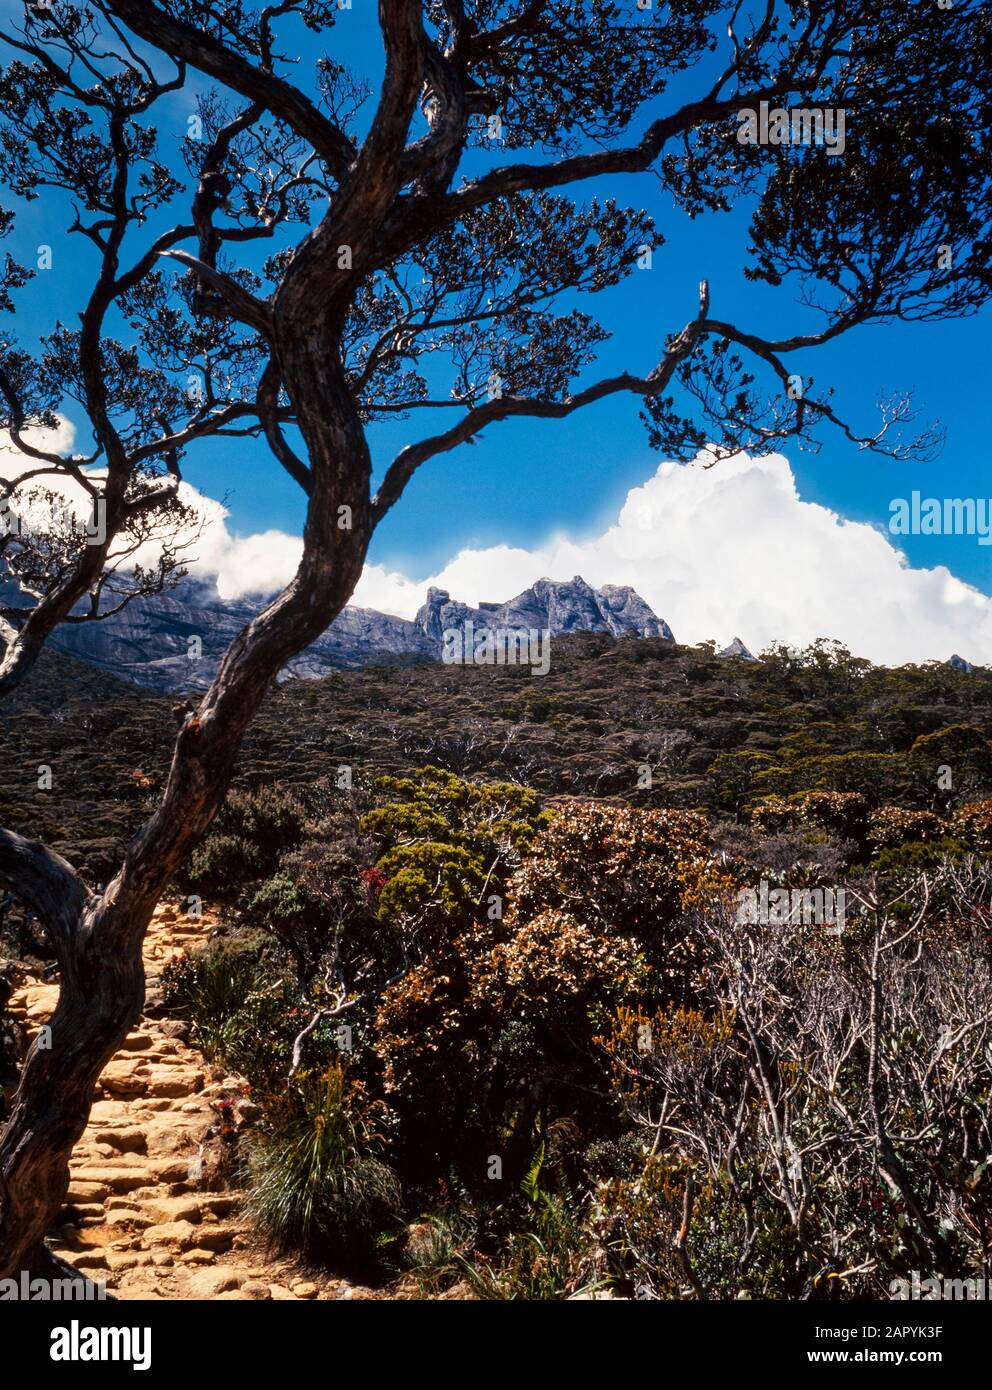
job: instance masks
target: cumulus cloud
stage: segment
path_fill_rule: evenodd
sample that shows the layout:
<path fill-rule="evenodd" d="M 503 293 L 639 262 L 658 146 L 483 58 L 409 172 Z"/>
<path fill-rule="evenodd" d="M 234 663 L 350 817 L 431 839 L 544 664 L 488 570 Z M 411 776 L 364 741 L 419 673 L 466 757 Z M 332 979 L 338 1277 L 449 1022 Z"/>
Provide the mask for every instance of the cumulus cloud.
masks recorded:
<path fill-rule="evenodd" d="M 37 449 L 62 456 L 70 456 L 75 439 L 75 427 L 68 421 L 63 419 L 55 429 L 43 429 L 27 428 L 24 433 L 25 440 Z M 31 470 L 45 468 L 45 463 L 27 457 L 12 444 L 3 432 L 0 436 L 0 480 L 10 481 Z M 32 481 L 31 486 L 38 488 L 49 488 L 62 494 L 70 505 L 81 504 L 86 495 L 85 490 L 73 480 L 53 475 L 40 477 Z"/>
<path fill-rule="evenodd" d="M 945 566 L 915 569 L 880 526 L 847 520 L 827 507 L 800 499 L 789 460 L 777 454 L 758 459 L 740 455 L 711 467 L 663 462 L 650 479 L 629 492 L 615 522 L 600 534 L 578 540 L 561 533 L 532 548 L 501 546 L 460 550 L 440 572 L 420 581 L 378 564 L 368 564 L 351 602 L 410 619 L 431 584 L 470 604 L 509 599 L 543 576 L 565 580 L 579 574 L 595 587 L 608 583 L 633 586 L 685 644 L 714 638 L 722 645 L 738 635 L 756 652 L 775 640 L 801 646 L 822 636 L 839 639 L 857 653 L 884 664 L 947 658 L 954 650 L 981 664 L 992 664 L 992 598 L 957 579 Z M 276 529 L 240 537 L 231 531 L 226 507 L 183 483 L 183 496 L 207 521 L 196 542 L 192 572 L 214 581 L 223 599 L 271 593 L 289 581 L 299 565 L 301 538 Z M 70 425 L 41 439 L 47 448 L 71 449 Z M 9 448 L 0 447 L 0 476 L 11 476 L 15 460 Z"/>
<path fill-rule="evenodd" d="M 979 663 L 992 663 L 992 598 L 958 580 L 945 566 L 914 569 L 886 532 L 874 525 L 846 520 L 831 509 L 800 499 L 789 460 L 778 454 L 758 459 L 740 455 L 709 468 L 664 462 L 646 483 L 630 491 L 614 524 L 598 536 L 578 541 L 562 534 L 533 549 L 502 546 L 460 551 L 440 573 L 427 580 L 469 603 L 509 598 L 543 575 L 560 579 L 580 575 L 593 585 L 631 584 L 686 644 L 713 638 L 722 644 L 738 634 L 755 651 L 777 640 L 802 645 L 823 636 L 839 639 L 859 654 L 884 664 L 947 658 L 954 650 Z M 365 576 L 354 601 L 410 617 L 427 587 L 378 569 Z"/>

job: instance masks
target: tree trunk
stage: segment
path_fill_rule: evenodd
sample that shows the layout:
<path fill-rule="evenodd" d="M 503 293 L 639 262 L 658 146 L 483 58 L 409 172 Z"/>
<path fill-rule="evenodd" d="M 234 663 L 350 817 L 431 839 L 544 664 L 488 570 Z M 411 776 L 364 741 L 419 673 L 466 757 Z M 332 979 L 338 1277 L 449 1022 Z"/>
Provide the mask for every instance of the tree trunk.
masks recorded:
<path fill-rule="evenodd" d="M 89 894 L 71 867 L 47 848 L 0 830 L 0 873 L 40 918 L 59 958 L 61 988 L 48 1049 L 31 1046 L 10 1117 L 0 1136 L 0 1277 L 10 1277 L 29 1264 L 65 1200 L 70 1154 L 86 1126 L 97 1080 L 139 1016 L 145 999 L 141 944 L 160 895 L 209 826 L 225 795 L 243 737 L 278 670 L 326 629 L 347 602 L 361 574 L 370 533 L 370 458 L 334 343 L 291 335 L 279 357 L 283 380 L 295 398 L 310 457 L 313 482 L 300 567 L 291 584 L 233 640 L 205 697 L 177 736 L 169 777 L 159 808 L 130 842 L 122 869 L 99 898 Z"/>
<path fill-rule="evenodd" d="M 59 1002 L 51 1021 L 51 1048 L 43 1049 L 35 1044 L 27 1056 L 10 1117 L 0 1137 L 0 1278 L 12 1277 L 31 1264 L 34 1248 L 42 1242 L 63 1203 L 68 1185 L 68 1159 L 87 1124 L 97 1078 L 139 1016 L 145 995 L 141 945 L 150 913 L 133 921 L 123 940 L 108 949 L 89 908 L 77 921 L 78 950 L 63 964 Z"/>

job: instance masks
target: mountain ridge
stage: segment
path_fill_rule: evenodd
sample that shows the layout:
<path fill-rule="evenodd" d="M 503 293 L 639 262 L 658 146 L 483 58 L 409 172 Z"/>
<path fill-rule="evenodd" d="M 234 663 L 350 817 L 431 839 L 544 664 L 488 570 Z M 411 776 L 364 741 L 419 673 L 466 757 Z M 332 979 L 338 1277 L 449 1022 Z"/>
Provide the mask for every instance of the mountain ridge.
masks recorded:
<path fill-rule="evenodd" d="M 333 671 L 374 665 L 440 661 L 444 631 L 472 623 L 475 629 L 540 630 L 554 637 L 577 632 L 607 633 L 613 636 L 657 637 L 675 642 L 671 629 L 630 586 L 605 585 L 597 590 L 578 575 L 568 582 L 543 578 L 504 603 L 484 602 L 475 607 L 453 599 L 447 590 L 431 587 L 413 620 L 349 604 L 320 637 L 285 667 L 279 678 L 317 679 Z M 101 621 L 62 626 L 51 638 L 54 648 L 132 685 L 160 693 L 194 693 L 207 688 L 230 641 L 263 608 L 267 599 L 224 600 L 207 581 L 188 578 L 166 594 L 133 599 L 121 612 Z"/>

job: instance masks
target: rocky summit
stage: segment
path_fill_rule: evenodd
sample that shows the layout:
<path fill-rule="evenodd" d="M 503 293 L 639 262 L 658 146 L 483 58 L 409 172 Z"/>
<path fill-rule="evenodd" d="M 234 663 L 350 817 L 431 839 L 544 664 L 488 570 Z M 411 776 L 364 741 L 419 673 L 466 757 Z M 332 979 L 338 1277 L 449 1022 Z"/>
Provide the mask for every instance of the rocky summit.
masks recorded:
<path fill-rule="evenodd" d="M 336 669 L 441 659 L 443 632 L 472 621 L 475 628 L 535 629 L 555 635 L 590 632 L 675 639 L 670 628 L 631 587 L 608 585 L 596 590 L 578 575 L 566 583 L 543 578 L 508 602 L 470 606 L 452 599 L 448 592 L 432 587 L 413 621 L 355 606 L 347 606 L 324 634 L 286 667 L 282 677 L 316 679 Z M 165 595 L 134 599 L 122 611 L 102 621 L 63 625 L 51 639 L 54 646 L 129 683 L 161 692 L 190 692 L 207 688 L 223 652 L 240 629 L 263 607 L 264 599 L 223 600 L 210 582 L 188 579 Z"/>
<path fill-rule="evenodd" d="M 608 632 L 615 636 L 629 635 L 658 637 L 675 641 L 667 623 L 657 617 L 643 599 L 631 587 L 606 585 L 598 591 L 577 575 L 570 582 L 558 582 L 543 578 L 514 598 L 502 604 L 484 603 L 475 608 L 452 599 L 446 590 L 429 588 L 426 602 L 417 613 L 414 626 L 440 648 L 443 632 L 471 621 L 476 628 L 534 629 L 549 632 L 554 636 L 578 632 Z"/>
<path fill-rule="evenodd" d="M 731 643 L 716 654 L 718 659 L 736 659 L 748 661 L 755 661 L 756 659 L 739 637 L 735 637 Z"/>

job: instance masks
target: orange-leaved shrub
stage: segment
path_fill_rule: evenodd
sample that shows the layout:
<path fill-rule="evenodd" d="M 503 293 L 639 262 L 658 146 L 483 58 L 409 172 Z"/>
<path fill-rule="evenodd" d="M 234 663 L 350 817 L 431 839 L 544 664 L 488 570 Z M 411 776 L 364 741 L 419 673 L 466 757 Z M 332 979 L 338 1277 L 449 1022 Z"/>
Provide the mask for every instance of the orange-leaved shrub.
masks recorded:
<path fill-rule="evenodd" d="M 810 791 L 803 796 L 800 803 L 801 818 L 804 823 L 838 837 L 859 841 L 863 839 L 867 825 L 869 810 L 869 803 L 866 797 L 859 792 L 847 791 Z"/>
<path fill-rule="evenodd" d="M 756 830 L 771 835 L 794 829 L 800 822 L 800 807 L 794 802 L 790 802 L 779 796 L 773 796 L 755 804 L 750 810 L 750 820 Z"/>
<path fill-rule="evenodd" d="M 948 833 L 948 825 L 941 817 L 932 812 L 909 810 L 894 806 L 884 806 L 871 813 L 868 824 L 868 837 L 872 846 L 877 849 L 896 848 L 908 843 L 931 842 L 942 838 Z"/>
<path fill-rule="evenodd" d="M 986 799 L 962 805 L 955 810 L 952 816 L 952 829 L 969 847 L 983 853 L 992 853 L 992 800 Z"/>

